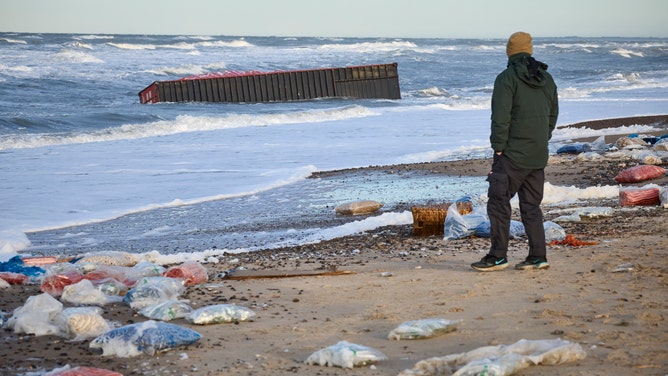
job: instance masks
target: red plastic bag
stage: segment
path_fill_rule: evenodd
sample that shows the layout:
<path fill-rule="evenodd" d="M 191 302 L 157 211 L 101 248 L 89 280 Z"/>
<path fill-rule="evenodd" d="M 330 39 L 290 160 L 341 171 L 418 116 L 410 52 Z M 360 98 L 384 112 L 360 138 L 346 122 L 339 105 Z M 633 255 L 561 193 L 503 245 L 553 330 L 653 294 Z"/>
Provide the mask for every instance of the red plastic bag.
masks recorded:
<path fill-rule="evenodd" d="M 12 285 L 21 285 L 28 281 L 29 277 L 25 275 L 20 273 L 8 272 L 0 272 L 0 279 L 2 279 Z"/>
<path fill-rule="evenodd" d="M 665 169 L 661 167 L 653 165 L 639 165 L 637 166 L 628 168 L 621 171 L 615 178 L 616 181 L 620 183 L 627 183 L 638 182 L 646 180 L 649 180 L 661 177 L 667 173 Z"/>
<path fill-rule="evenodd" d="M 627 188 L 623 189 L 620 189 L 620 202 L 621 206 L 651 205 L 657 205 L 661 203 L 659 196 L 660 191 L 659 188 Z"/>
<path fill-rule="evenodd" d="M 58 296 L 62 295 L 64 287 L 73 284 L 77 283 L 83 279 L 83 275 L 78 269 L 70 269 L 46 276 L 45 275 L 39 290 L 52 296 Z"/>
<path fill-rule="evenodd" d="M 168 268 L 162 275 L 166 277 L 185 279 L 185 285 L 194 285 L 204 283 L 208 280 L 208 275 L 205 267 L 196 261 L 187 261 L 180 265 Z"/>

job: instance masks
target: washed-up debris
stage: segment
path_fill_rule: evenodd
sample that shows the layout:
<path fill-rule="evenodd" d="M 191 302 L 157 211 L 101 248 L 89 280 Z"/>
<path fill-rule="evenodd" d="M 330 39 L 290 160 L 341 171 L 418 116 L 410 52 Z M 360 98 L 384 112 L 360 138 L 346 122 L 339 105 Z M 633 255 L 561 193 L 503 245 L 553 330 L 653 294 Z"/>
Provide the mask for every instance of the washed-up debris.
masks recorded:
<path fill-rule="evenodd" d="M 661 177 L 666 174 L 666 170 L 660 166 L 650 165 L 640 165 L 632 167 L 622 170 L 615 178 L 615 180 L 620 183 L 628 183 L 639 182 L 653 179 Z"/>
<path fill-rule="evenodd" d="M 388 334 L 388 339 L 393 340 L 400 340 L 423 339 L 429 338 L 455 331 L 461 320 L 451 320 L 440 318 L 431 318 L 404 322 L 394 329 Z"/>
<path fill-rule="evenodd" d="M 92 349 L 101 349 L 104 356 L 132 357 L 144 354 L 151 355 L 178 347 L 188 345 L 198 341 L 202 336 L 198 333 L 185 327 L 153 320 L 149 320 L 141 323 L 137 323 L 110 330 L 94 339 L 89 346 Z"/>
<path fill-rule="evenodd" d="M 0 272 L 0 280 L 6 281 L 8 284 L 13 285 L 21 285 L 28 282 L 29 281 L 29 277 L 24 274 L 20 273 L 8 272 Z"/>
<path fill-rule="evenodd" d="M 625 264 L 621 264 L 612 269 L 611 272 L 615 273 L 624 272 L 629 272 L 634 270 L 635 269 L 635 265 L 632 263 L 623 263 Z"/>
<path fill-rule="evenodd" d="M 131 289 L 127 292 L 123 298 L 123 302 L 127 304 L 134 309 L 139 309 L 162 302 L 172 300 L 177 300 L 185 289 L 184 280 L 182 279 L 166 277 L 147 277 L 142 279 Z"/>
<path fill-rule="evenodd" d="M 19 255 L 14 256 L 5 262 L 0 262 L 0 272 L 10 272 L 22 274 L 27 276 L 32 279 L 37 279 L 41 277 L 45 272 L 43 268 L 36 266 L 26 265 L 24 261 Z"/>
<path fill-rule="evenodd" d="M 622 188 L 619 192 L 620 204 L 622 206 L 654 205 L 658 205 L 661 203 L 660 196 L 660 189 L 657 187 L 648 186 L 639 188 L 635 187 Z"/>
<path fill-rule="evenodd" d="M 108 322 L 101 316 L 102 310 L 97 307 L 73 307 L 63 308 L 63 304 L 47 293 L 29 297 L 24 306 L 15 309 L 12 316 L 7 323 L 7 327 L 17 333 L 32 334 L 36 336 L 49 335 L 55 335 L 74 340 L 81 340 L 94 337 L 110 329 Z"/>
<path fill-rule="evenodd" d="M 182 264 L 170 267 L 163 274 L 163 276 L 167 277 L 183 279 L 186 286 L 194 285 L 208 282 L 208 276 L 206 268 L 200 263 L 196 261 L 187 261 Z"/>
<path fill-rule="evenodd" d="M 597 241 L 584 241 L 580 239 L 578 239 L 573 235 L 569 234 L 562 240 L 554 240 L 549 243 L 549 245 L 566 245 L 580 247 L 578 246 L 592 245 L 596 245 L 600 243 Z"/>
<path fill-rule="evenodd" d="M 200 325 L 205 325 L 223 323 L 231 323 L 245 321 L 249 320 L 257 314 L 254 311 L 248 308 L 231 304 L 219 304 L 202 307 L 191 312 L 186 318 L 187 321 L 193 324 Z"/>
<path fill-rule="evenodd" d="M 443 357 L 436 357 L 420 361 L 412 369 L 402 371 L 398 376 L 475 375 L 505 376 L 513 374 L 532 365 L 556 365 L 581 360 L 586 357 L 586 353 L 579 344 L 559 339 L 545 340 L 526 340 L 522 339 L 511 345 L 486 346 L 464 353 L 448 355 Z"/>
<path fill-rule="evenodd" d="M 66 364 L 66 366 L 58 368 L 46 373 L 44 376 L 123 376 L 122 374 L 112 371 L 104 369 L 99 368 L 78 366 L 79 367 L 72 367 Z"/>
<path fill-rule="evenodd" d="M 366 200 L 362 201 L 359 201 L 342 204 L 336 207 L 335 210 L 336 213 L 344 215 L 353 215 L 366 214 L 374 212 L 382 208 L 383 205 L 384 204 L 373 200 Z"/>
<path fill-rule="evenodd" d="M 387 357 L 379 351 L 373 348 L 344 341 L 341 341 L 336 344 L 317 351 L 313 353 L 306 359 L 305 363 L 311 365 L 316 365 L 332 367 L 351 368 L 373 364 L 383 360 L 387 360 Z"/>
<path fill-rule="evenodd" d="M 145 307 L 138 312 L 149 319 L 164 321 L 169 321 L 175 319 L 188 317 L 186 316 L 193 312 L 193 308 L 185 301 L 173 300 L 169 300 Z"/>
<path fill-rule="evenodd" d="M 91 264 L 113 266 L 135 266 L 139 261 L 138 256 L 129 252 L 115 251 L 110 251 L 106 252 L 99 252 L 83 256 L 73 261 L 74 262 L 82 264 L 90 263 Z"/>
<path fill-rule="evenodd" d="M 306 277 L 315 276 L 334 276 L 356 274 L 352 271 L 340 270 L 313 270 L 309 271 L 293 270 L 289 271 L 281 270 L 263 270 L 259 271 L 245 270 L 234 269 L 227 272 L 220 277 L 225 279 L 234 280 L 262 279 L 283 278 Z"/>

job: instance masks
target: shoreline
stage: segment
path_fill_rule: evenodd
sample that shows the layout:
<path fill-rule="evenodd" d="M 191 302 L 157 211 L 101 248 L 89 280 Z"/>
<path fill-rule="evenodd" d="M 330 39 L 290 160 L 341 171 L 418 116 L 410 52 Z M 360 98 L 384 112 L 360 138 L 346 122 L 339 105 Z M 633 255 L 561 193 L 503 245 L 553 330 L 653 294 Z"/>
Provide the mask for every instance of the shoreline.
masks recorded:
<path fill-rule="evenodd" d="M 471 351 L 484 346 L 510 345 L 521 339 L 540 340 L 560 338 L 583 346 L 587 358 L 555 366 L 534 365 L 515 375 L 562 375 L 624 374 L 664 376 L 668 370 L 668 248 L 667 231 L 668 211 L 659 206 L 620 207 L 617 198 L 544 207 L 545 220 L 551 220 L 576 206 L 612 206 L 614 215 L 563 223 L 564 230 L 580 239 L 599 243 L 586 246 L 549 245 L 547 255 L 552 267 L 543 271 L 518 271 L 510 269 L 489 273 L 476 272 L 468 266 L 482 257 L 489 246 L 488 239 L 474 237 L 447 241 L 438 236 L 414 237 L 411 225 L 384 226 L 371 231 L 312 244 L 217 256 L 217 262 L 204 263 L 209 277 L 207 283 L 187 288 L 181 299 L 187 299 L 193 307 L 229 303 L 250 308 L 258 314 L 252 321 L 235 324 L 193 325 L 180 318 L 170 322 L 200 332 L 203 338 L 194 344 L 151 356 L 145 355 L 131 358 L 103 357 L 87 347 L 90 341 L 72 342 L 62 337 L 18 334 L 3 329 L 0 373 L 11 374 L 46 371 L 66 365 L 98 367 L 129 375 L 395 375 L 414 366 L 420 360 Z M 617 171 L 636 162 L 626 160 L 580 161 L 572 156 L 552 158 L 545 179 L 552 184 L 581 187 L 613 184 Z M 465 176 L 485 176 L 490 165 L 486 159 L 389 166 L 326 172 L 328 179 L 341 179 L 374 169 L 410 180 L 413 173 L 424 175 L 455 174 Z M 389 357 L 375 365 L 352 370 L 303 364 L 310 354 L 342 340 L 374 348 Z M 393 341 L 386 339 L 389 332 L 404 321 L 437 317 L 461 321 L 456 331 L 429 339 Z M 39 285 L 17 285 L 1 291 L 0 305 L 6 314 L 23 305 L 28 297 L 40 294 Z M 123 325 L 147 320 L 122 302 L 103 306 L 103 317 Z M 222 278 L 224 271 L 243 268 L 246 275 L 291 274 L 289 278 L 262 278 L 238 279 Z M 527 252 L 525 239 L 512 239 L 508 252 L 512 264 L 521 261 Z M 668 187 L 668 175 L 658 179 L 626 186 L 652 183 Z M 314 275 L 326 271 L 349 272 L 338 275 Z M 620 272 L 614 271 L 623 264 L 633 264 Z"/>

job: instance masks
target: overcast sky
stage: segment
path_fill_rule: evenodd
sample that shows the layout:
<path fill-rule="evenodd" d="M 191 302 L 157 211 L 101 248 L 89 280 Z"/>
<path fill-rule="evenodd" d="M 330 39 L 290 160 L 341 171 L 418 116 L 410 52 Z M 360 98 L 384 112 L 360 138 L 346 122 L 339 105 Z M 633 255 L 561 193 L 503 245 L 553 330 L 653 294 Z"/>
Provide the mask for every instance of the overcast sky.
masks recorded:
<path fill-rule="evenodd" d="M 540 1 L 514 0 L 382 0 L 150 0 L 1 0 L 0 13 L 0 32 L 151 34 L 258 36 L 385 37 L 493 38 L 505 38 L 514 31 L 524 30 L 535 36 L 599 36 L 668 37 L 668 0 L 562 0 Z"/>

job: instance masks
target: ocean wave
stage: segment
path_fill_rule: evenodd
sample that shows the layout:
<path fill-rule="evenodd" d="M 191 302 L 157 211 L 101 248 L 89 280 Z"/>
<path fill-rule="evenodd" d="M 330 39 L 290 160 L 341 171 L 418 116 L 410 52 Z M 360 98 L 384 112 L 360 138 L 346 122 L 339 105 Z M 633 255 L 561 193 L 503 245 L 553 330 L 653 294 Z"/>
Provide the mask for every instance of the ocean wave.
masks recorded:
<path fill-rule="evenodd" d="M 104 61 L 92 55 L 79 51 L 68 49 L 64 49 L 55 54 L 53 60 L 60 62 L 65 62 L 88 63 L 104 63 Z"/>
<path fill-rule="evenodd" d="M 218 48 L 223 47 L 230 47 L 234 48 L 254 46 L 243 39 L 236 39 L 238 40 L 224 41 L 219 40 L 217 41 L 204 41 L 192 43 L 184 42 L 180 42 L 169 44 L 152 44 L 130 43 L 120 43 L 110 42 L 106 44 L 119 49 L 130 50 L 145 50 L 168 49 L 194 50 L 199 47 L 205 47 L 209 48 L 214 47 Z"/>
<path fill-rule="evenodd" d="M 196 75 L 203 74 L 214 71 L 218 71 L 223 70 L 227 68 L 226 64 L 221 62 L 221 63 L 210 64 L 206 65 L 183 65 L 175 67 L 164 67 L 156 69 L 148 70 L 146 72 L 158 75 L 177 76 L 181 77 L 186 76 Z"/>
<path fill-rule="evenodd" d="M 12 39 L 8 38 L 0 38 L 0 41 L 4 41 L 8 43 L 15 44 L 27 44 L 27 42 L 23 40 Z"/>
<path fill-rule="evenodd" d="M 74 39 L 93 40 L 106 39 L 114 39 L 114 36 L 110 35 L 99 35 L 96 34 L 92 35 L 78 35 L 71 38 Z"/>
<path fill-rule="evenodd" d="M 435 51 L 431 48 L 427 49 L 418 47 L 415 43 L 408 41 L 393 41 L 387 42 L 383 41 L 381 42 L 364 42 L 348 44 L 334 43 L 336 44 L 324 44 L 316 48 L 320 50 L 335 51 L 351 51 L 363 53 L 378 52 L 384 52 L 403 51 L 408 50 L 423 53 L 432 53 Z"/>
<path fill-rule="evenodd" d="M 279 114 L 265 114 L 259 115 L 235 114 L 222 117 L 213 117 L 182 115 L 173 120 L 163 120 L 151 123 L 137 124 L 128 124 L 118 127 L 89 132 L 58 134 L 36 134 L 22 135 L 18 134 L 10 135 L 0 138 L 0 150 L 34 148 L 55 145 L 75 144 L 135 139 L 171 135 L 183 133 L 248 127 L 269 126 L 304 123 L 314 123 L 330 121 L 336 121 L 373 116 L 377 113 L 363 106 L 348 106 L 341 108 L 298 112 Z"/>
<path fill-rule="evenodd" d="M 633 51 L 623 48 L 618 48 L 609 52 L 612 54 L 615 54 L 626 58 L 639 57 L 644 57 L 644 53 L 640 52 Z"/>

